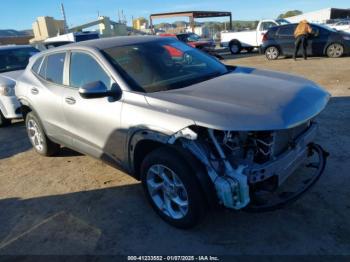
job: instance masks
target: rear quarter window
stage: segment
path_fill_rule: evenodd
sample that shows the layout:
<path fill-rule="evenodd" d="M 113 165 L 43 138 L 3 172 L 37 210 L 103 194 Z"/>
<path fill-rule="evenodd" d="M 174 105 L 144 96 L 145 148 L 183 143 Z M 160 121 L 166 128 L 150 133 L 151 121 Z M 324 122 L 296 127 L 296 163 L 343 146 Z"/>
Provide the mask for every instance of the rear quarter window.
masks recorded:
<path fill-rule="evenodd" d="M 35 62 L 32 67 L 32 71 L 36 73 L 37 74 L 39 74 L 40 65 L 41 65 L 43 58 L 44 57 L 39 57 L 41 58 L 38 58 Z"/>
<path fill-rule="evenodd" d="M 63 79 L 64 63 L 66 54 L 64 53 L 57 53 L 55 54 L 47 55 L 44 60 L 42 65 L 40 69 L 39 75 L 46 80 L 53 83 L 61 85 L 63 84 Z"/>

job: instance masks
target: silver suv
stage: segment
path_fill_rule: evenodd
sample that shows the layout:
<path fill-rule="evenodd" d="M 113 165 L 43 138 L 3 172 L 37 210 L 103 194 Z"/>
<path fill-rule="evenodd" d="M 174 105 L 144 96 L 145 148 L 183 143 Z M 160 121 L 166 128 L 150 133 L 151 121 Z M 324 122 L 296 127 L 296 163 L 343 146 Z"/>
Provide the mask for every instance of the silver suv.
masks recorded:
<path fill-rule="evenodd" d="M 223 206 L 234 210 L 245 209 L 256 211 L 271 210 L 295 199 L 308 189 L 321 175 L 325 166 L 326 154 L 319 145 L 313 144 L 318 124 L 313 120 L 325 107 L 329 99 L 329 94 L 312 82 L 295 76 L 250 68 L 227 66 L 202 52 L 171 38 L 137 36 L 133 37 L 121 37 L 81 42 L 45 51 L 33 57 L 17 84 L 16 93 L 21 103 L 29 138 L 38 154 L 49 156 L 56 154 L 62 145 L 103 160 L 125 171 L 141 181 L 146 195 L 153 208 L 167 222 L 177 227 L 186 228 L 193 226 L 199 222 L 208 208 Z"/>

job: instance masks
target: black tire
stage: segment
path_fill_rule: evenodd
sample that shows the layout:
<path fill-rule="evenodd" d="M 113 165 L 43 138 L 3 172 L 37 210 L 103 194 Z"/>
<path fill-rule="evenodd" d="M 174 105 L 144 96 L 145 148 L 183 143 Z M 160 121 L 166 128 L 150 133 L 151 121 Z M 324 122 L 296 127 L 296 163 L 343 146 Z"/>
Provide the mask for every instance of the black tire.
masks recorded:
<path fill-rule="evenodd" d="M 33 147 L 38 154 L 45 156 L 50 156 L 54 155 L 59 151 L 60 147 L 60 145 L 53 142 L 49 139 L 46 135 L 39 119 L 34 112 L 29 112 L 26 116 L 25 122 L 28 136 Z M 32 138 L 31 140 L 32 135 L 32 131 L 30 130 L 29 125 L 31 126 L 35 124 L 37 130 L 41 137 L 41 145 L 40 149 L 34 142 Z"/>
<path fill-rule="evenodd" d="M 0 127 L 5 127 L 11 124 L 11 120 L 10 119 L 6 119 L 0 109 Z"/>
<path fill-rule="evenodd" d="M 278 48 L 275 46 L 269 46 L 271 47 L 267 47 L 265 51 L 265 55 L 268 60 L 274 60 L 278 59 L 279 55 L 280 57 L 280 52 Z"/>
<path fill-rule="evenodd" d="M 238 40 L 234 40 L 230 42 L 229 45 L 229 49 L 232 55 L 233 54 L 238 54 L 240 53 L 242 49 L 241 44 Z"/>
<path fill-rule="evenodd" d="M 343 56 L 344 52 L 344 48 L 341 44 L 337 43 L 333 43 L 329 45 L 326 50 L 326 55 L 331 58 L 338 58 L 342 56 Z"/>
<path fill-rule="evenodd" d="M 206 212 L 207 204 L 206 200 L 202 192 L 199 182 L 193 174 L 193 171 L 183 158 L 174 150 L 165 147 L 154 150 L 146 156 L 141 166 L 141 179 L 144 191 L 148 200 L 152 207 L 159 216 L 168 223 L 178 228 L 187 229 L 196 226 L 204 217 Z M 182 218 L 176 219 L 171 217 L 159 208 L 152 198 L 147 185 L 147 174 L 153 165 L 161 165 L 172 170 L 176 173 L 178 179 L 180 179 L 186 190 L 186 194 L 188 202 L 188 211 Z"/>

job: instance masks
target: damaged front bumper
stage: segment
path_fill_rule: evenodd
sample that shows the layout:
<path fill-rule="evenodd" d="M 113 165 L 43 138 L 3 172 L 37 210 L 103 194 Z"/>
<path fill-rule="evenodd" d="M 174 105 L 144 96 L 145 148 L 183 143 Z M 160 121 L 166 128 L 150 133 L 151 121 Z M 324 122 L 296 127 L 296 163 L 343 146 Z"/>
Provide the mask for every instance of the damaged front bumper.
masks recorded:
<path fill-rule="evenodd" d="M 196 134 L 186 129 L 174 135 L 168 142 L 173 143 L 178 139 L 181 141 L 183 147 L 187 149 L 203 163 L 207 169 L 208 174 L 215 187 L 218 199 L 221 205 L 234 209 L 247 209 L 257 211 L 270 210 L 281 206 L 295 199 L 313 185 L 323 172 L 325 167 L 327 154 L 320 146 L 313 144 L 318 128 L 317 123 L 311 122 L 310 126 L 292 142 L 284 152 L 271 160 L 262 164 L 251 164 L 243 163 L 233 167 L 229 160 L 225 155 L 220 143 L 214 135 L 214 131 L 208 128 L 208 137 L 212 142 L 217 152 L 214 154 L 209 152 L 203 143 L 198 141 Z M 301 184 L 293 191 L 289 190 L 288 193 L 278 191 L 285 183 L 296 171 L 299 167 L 304 166 L 308 158 L 314 154 L 318 160 L 314 163 L 313 174 L 309 177 L 301 181 Z"/>
<path fill-rule="evenodd" d="M 260 165 L 256 164 L 245 169 L 244 172 L 249 178 L 249 183 L 251 184 L 260 182 L 265 180 L 273 176 L 276 176 L 279 186 L 304 162 L 308 155 L 309 149 L 308 145 L 310 145 L 314 140 L 317 134 L 318 126 L 315 122 L 308 129 L 307 131 L 294 141 L 294 145 L 288 150 L 284 153 L 273 160 L 266 163 Z"/>

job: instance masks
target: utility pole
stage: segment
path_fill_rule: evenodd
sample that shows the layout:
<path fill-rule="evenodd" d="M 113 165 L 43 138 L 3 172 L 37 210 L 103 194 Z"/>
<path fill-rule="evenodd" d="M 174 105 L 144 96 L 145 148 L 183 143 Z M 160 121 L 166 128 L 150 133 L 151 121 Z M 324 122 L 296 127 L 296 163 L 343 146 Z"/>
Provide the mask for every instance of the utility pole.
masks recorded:
<path fill-rule="evenodd" d="M 61 10 L 64 22 L 64 32 L 65 34 L 68 33 L 68 28 L 66 16 L 64 6 L 62 2 L 61 4 Z"/>

